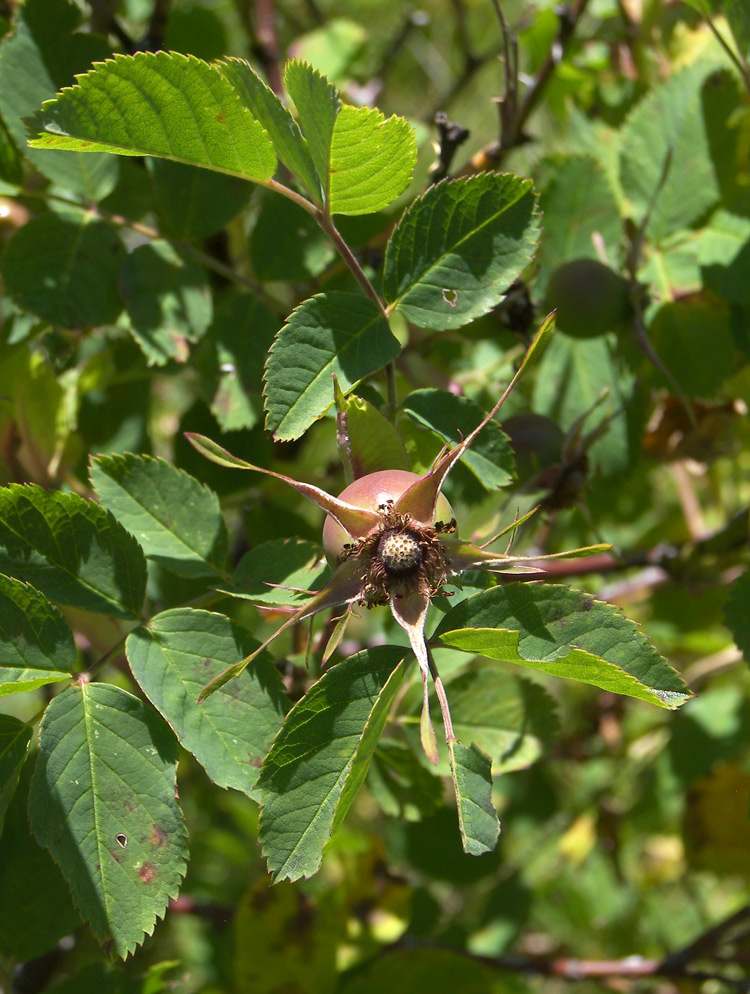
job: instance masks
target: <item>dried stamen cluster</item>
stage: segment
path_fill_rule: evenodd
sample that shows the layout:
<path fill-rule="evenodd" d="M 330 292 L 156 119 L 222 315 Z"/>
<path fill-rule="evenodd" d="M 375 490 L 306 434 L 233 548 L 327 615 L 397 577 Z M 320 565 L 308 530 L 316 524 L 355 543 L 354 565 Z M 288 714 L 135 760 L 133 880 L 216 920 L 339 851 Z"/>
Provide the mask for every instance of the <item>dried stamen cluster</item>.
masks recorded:
<path fill-rule="evenodd" d="M 357 542 L 345 545 L 338 561 L 355 560 L 361 561 L 361 596 L 358 602 L 369 607 L 390 603 L 391 597 L 402 597 L 412 592 L 431 597 L 439 592 L 448 579 L 450 562 L 446 549 L 438 536 L 455 530 L 456 524 L 454 519 L 447 523 L 438 522 L 432 527 L 415 522 L 411 514 L 393 512 L 393 501 L 379 506 L 383 522 L 368 535 Z"/>

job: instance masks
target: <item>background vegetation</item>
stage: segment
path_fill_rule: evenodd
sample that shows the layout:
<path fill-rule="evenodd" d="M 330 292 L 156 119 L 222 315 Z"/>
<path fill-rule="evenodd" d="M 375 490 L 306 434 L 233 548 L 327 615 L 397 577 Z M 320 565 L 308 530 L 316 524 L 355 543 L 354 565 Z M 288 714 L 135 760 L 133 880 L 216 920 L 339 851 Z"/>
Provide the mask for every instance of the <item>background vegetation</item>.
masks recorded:
<path fill-rule="evenodd" d="M 206 433 L 252 463 L 338 493 L 344 486 L 331 411 L 290 442 L 274 441 L 264 425 L 262 370 L 269 347 L 291 310 L 314 293 L 358 290 L 329 236 L 293 203 L 243 180 L 164 160 L 29 148 L 25 120 L 92 63 L 117 52 L 172 50 L 210 61 L 228 55 L 246 58 L 278 92 L 287 58 L 306 59 L 340 89 L 344 101 L 408 118 L 420 152 L 410 188 L 388 210 L 336 220 L 372 284 L 380 285 L 386 241 L 401 210 L 437 178 L 497 169 L 534 179 L 543 213 L 541 249 L 499 305 L 471 323 L 441 332 L 394 319 L 401 349 L 390 386 L 379 368 L 357 392 L 395 418 L 411 468 L 426 472 L 444 441 L 414 403 L 388 411 L 414 390 L 439 389 L 491 409 L 547 311 L 557 306 L 559 330 L 500 414 L 516 464 L 489 486 L 462 464 L 445 487 L 466 537 L 486 538 L 537 503 L 543 508 L 517 535 L 513 552 L 533 555 L 606 541 L 614 548 L 594 559 L 545 564 L 546 578 L 579 586 L 626 610 L 697 694 L 676 712 L 505 664 L 488 669 L 457 652 L 445 656 L 442 671 L 500 753 L 513 729 L 520 751 L 495 768 L 493 799 L 504 826 L 498 849 L 477 857 L 462 853 L 452 793 L 411 751 L 418 685 L 411 686 L 371 764 L 368 780 L 311 879 L 273 885 L 257 843 L 259 806 L 247 793 L 217 786 L 189 751 L 180 750 L 177 781 L 189 837 L 190 866 L 165 918 L 124 963 L 111 961 L 81 919 L 41 831 L 32 832 L 38 720 L 62 684 L 46 682 L 3 697 L 0 729 L 0 985 L 9 992 L 371 992 L 421 989 L 474 991 L 749 990 L 750 759 L 748 560 L 750 348 L 750 18 L 742 1 L 575 0 L 571 4 L 428 0 L 418 8 L 375 0 L 184 0 L 29 0 L 0 2 L 1 483 L 40 485 L 48 494 L 102 496 L 89 457 L 129 452 L 163 458 L 212 488 L 221 498 L 232 564 L 263 543 L 295 536 L 319 546 L 321 513 L 273 479 L 233 472 L 200 458 L 182 433 Z M 132 620 L 64 606 L 76 639 L 70 668 L 144 699 L 121 649 Z M 273 652 L 286 696 L 297 702 L 320 674 L 320 636 L 301 624 Z M 155 557 L 149 561 L 147 597 L 151 616 L 205 596 L 207 579 Z M 347 631 L 339 656 L 406 640 L 386 610 L 368 612 Z M 220 609 L 262 638 L 274 629 L 251 600 L 220 603 Z M 7 531 L 12 504 L 3 503 L 3 572 L 15 577 Z M 12 646 L 14 615 L 0 625 Z"/>

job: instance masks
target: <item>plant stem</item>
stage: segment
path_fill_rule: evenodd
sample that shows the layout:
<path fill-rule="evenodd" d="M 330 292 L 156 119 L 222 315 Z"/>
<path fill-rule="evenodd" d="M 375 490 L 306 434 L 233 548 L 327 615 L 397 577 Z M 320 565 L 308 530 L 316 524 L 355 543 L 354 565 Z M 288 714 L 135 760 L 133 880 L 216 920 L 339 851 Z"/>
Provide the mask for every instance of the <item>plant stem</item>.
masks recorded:
<path fill-rule="evenodd" d="M 351 250 L 335 226 L 330 215 L 321 210 L 314 215 L 320 227 L 328 236 L 334 244 L 339 254 L 351 272 L 362 290 L 369 299 L 374 302 L 383 316 L 387 316 L 385 306 Z"/>

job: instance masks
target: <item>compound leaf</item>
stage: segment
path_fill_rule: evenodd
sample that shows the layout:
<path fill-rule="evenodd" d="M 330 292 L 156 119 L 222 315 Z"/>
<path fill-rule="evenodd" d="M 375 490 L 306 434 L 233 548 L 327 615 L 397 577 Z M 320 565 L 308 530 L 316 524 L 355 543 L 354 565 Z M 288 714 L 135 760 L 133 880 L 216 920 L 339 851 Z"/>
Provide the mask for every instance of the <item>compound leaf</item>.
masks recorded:
<path fill-rule="evenodd" d="M 203 166 L 260 182 L 268 181 L 276 169 L 276 157 L 270 136 L 240 100 L 229 79 L 217 68 L 192 56 L 163 52 L 139 52 L 132 56 L 118 54 L 77 78 L 77 85 L 62 90 L 54 99 L 47 101 L 27 122 L 34 137 L 28 142 L 32 147 L 108 152 L 125 155 L 152 155 Z"/>
<path fill-rule="evenodd" d="M 129 454 L 122 455 L 104 455 L 96 457 L 91 462 L 90 479 L 102 503 L 139 542 L 146 556 L 175 573 L 184 577 L 222 576 L 228 550 L 228 535 L 216 494 L 185 472 L 160 459 Z"/>
<path fill-rule="evenodd" d="M 390 310 L 397 310 L 415 324 L 440 330 L 457 328 L 486 313 L 500 301 L 512 282 L 532 258 L 539 234 L 539 219 L 536 209 L 536 198 L 530 181 L 507 174 L 485 173 L 467 179 L 445 180 L 435 185 L 407 208 L 388 243 L 384 267 L 383 288 Z"/>
<path fill-rule="evenodd" d="M 477 855 L 494 850 L 500 833 L 500 825 L 492 800 L 491 760 L 474 742 L 469 749 L 456 740 L 449 742 L 454 788 L 456 797 L 463 848 L 469 855 Z"/>
<path fill-rule="evenodd" d="M 400 347 L 378 307 L 369 299 L 352 293 L 333 291 L 311 297 L 298 306 L 279 333 L 268 358 L 265 378 L 266 426 L 278 440 L 290 440 L 300 437 L 334 402 L 332 374 L 336 375 L 342 390 L 347 391 L 365 376 L 381 368 L 399 355 Z"/>
<path fill-rule="evenodd" d="M 72 631 L 62 614 L 37 590 L 23 582 L 0 574 L 0 696 L 16 692 L 32 690 L 40 686 L 69 678 L 75 665 L 76 651 Z"/>
<path fill-rule="evenodd" d="M 147 565 L 136 540 L 101 506 L 76 495 L 44 490 L 36 485 L 13 485 L 0 491 L 0 570 L 34 585 L 53 602 L 131 620 L 138 617 L 145 595 Z"/>
<path fill-rule="evenodd" d="M 198 706 L 197 700 L 204 685 L 228 667 L 241 661 L 257 649 L 258 644 L 246 630 L 223 615 L 201 610 L 182 608 L 163 612 L 128 636 L 126 651 L 133 674 L 145 693 L 174 730 L 181 744 L 195 756 L 215 783 L 251 794 L 262 761 L 287 709 L 280 676 L 269 655 L 261 655 L 235 680 L 229 682 Z"/>
<path fill-rule="evenodd" d="M 360 652 L 330 669 L 291 710 L 264 763 L 257 785 L 261 793 L 260 841 L 270 870 L 277 878 L 294 880 L 314 874 L 319 867 L 325 846 L 347 811 L 362 783 L 385 722 L 389 707 L 401 683 L 404 669 L 398 665 L 407 650 L 384 646 Z"/>
<path fill-rule="evenodd" d="M 100 942 L 123 958 L 152 933 L 157 919 L 164 915 L 169 899 L 176 896 L 187 865 L 186 829 L 175 798 L 177 754 L 176 741 L 162 719 L 135 697 L 114 686 L 99 683 L 77 685 L 66 689 L 49 704 L 41 725 L 38 758 L 30 789 L 29 815 L 35 838 L 54 856 L 70 886 L 74 901 Z"/>
<path fill-rule="evenodd" d="M 417 146 L 413 129 L 405 119 L 394 115 L 387 120 L 378 109 L 343 105 L 335 121 L 331 145 L 329 191 L 329 209 L 331 213 L 354 215 L 373 213 L 386 207 L 402 193 L 410 183 L 417 155 Z"/>
<path fill-rule="evenodd" d="M 543 586 L 506 585 L 492 588 L 469 597 L 454 608 L 443 618 L 434 635 L 440 643 L 488 657 L 507 661 L 632 697 L 669 709 L 677 708 L 693 695 L 680 676 L 642 635 L 635 623 L 624 617 L 616 607 L 596 600 L 593 596 L 564 586 L 548 584 Z"/>

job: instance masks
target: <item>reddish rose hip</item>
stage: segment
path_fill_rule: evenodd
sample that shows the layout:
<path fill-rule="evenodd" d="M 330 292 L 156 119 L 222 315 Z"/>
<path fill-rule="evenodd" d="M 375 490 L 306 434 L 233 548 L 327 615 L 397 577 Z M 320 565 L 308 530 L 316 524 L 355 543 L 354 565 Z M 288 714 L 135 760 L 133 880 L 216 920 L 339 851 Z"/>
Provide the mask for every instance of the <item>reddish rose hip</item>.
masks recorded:
<path fill-rule="evenodd" d="M 353 506 L 375 511 L 379 511 L 396 502 L 406 490 L 421 479 L 417 473 L 394 469 L 377 472 L 357 479 L 339 495 L 339 499 Z M 335 567 L 346 546 L 352 543 L 352 539 L 336 520 L 329 515 L 325 521 L 323 529 L 323 544 L 329 563 Z M 453 511 L 447 499 L 441 494 L 438 498 L 436 509 L 436 520 L 448 523 L 453 517 Z M 398 550 L 395 543 L 391 543 L 395 553 L 404 552 L 403 542 Z"/>

